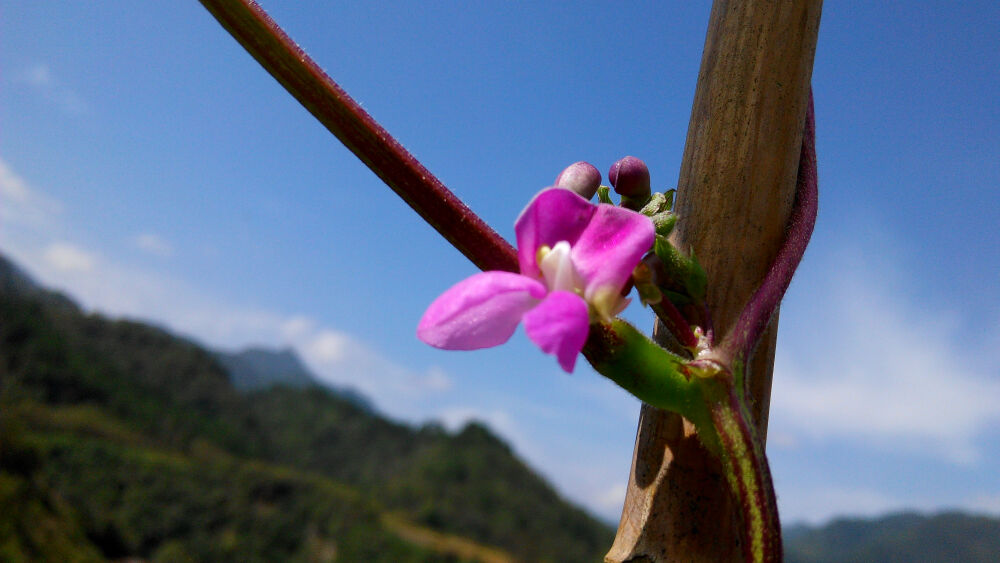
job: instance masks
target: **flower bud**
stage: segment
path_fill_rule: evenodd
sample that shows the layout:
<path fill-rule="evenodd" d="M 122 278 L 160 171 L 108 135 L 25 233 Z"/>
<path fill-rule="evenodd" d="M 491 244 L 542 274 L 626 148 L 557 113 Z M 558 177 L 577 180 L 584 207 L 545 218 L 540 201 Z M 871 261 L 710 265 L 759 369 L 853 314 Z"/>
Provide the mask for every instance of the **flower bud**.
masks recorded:
<path fill-rule="evenodd" d="M 557 177 L 554 184 L 557 187 L 568 189 L 589 200 L 593 198 L 601 182 L 601 174 L 594 166 L 586 162 L 581 161 L 573 164 L 562 171 Z"/>
<path fill-rule="evenodd" d="M 626 198 L 637 201 L 646 201 L 650 196 L 650 175 L 646 164 L 641 160 L 632 156 L 627 156 L 614 163 L 609 172 L 609 179 L 616 192 Z"/>

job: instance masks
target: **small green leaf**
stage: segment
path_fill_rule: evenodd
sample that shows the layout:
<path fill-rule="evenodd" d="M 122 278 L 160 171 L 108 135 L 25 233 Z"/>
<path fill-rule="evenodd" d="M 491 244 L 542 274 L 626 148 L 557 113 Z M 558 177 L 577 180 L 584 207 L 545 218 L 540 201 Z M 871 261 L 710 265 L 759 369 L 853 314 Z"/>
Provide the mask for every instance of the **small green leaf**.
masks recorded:
<path fill-rule="evenodd" d="M 671 293 L 684 293 L 688 299 L 678 301 L 671 297 L 671 301 L 679 305 L 689 301 L 702 302 L 705 298 L 707 287 L 707 275 L 694 256 L 688 257 L 683 254 L 664 236 L 657 235 L 654 245 L 654 251 L 663 264 L 667 279 L 660 282 L 669 297 Z"/>
<path fill-rule="evenodd" d="M 660 213 L 665 210 L 666 200 L 665 196 L 661 193 L 653 193 L 650 198 L 649 202 L 639 211 L 648 216 L 652 217 Z"/>
<path fill-rule="evenodd" d="M 597 192 L 598 198 L 600 203 L 610 204 L 614 204 L 610 197 L 610 193 L 611 187 L 603 185 L 599 187 Z"/>
<path fill-rule="evenodd" d="M 636 289 L 639 295 L 642 305 L 646 306 L 650 304 L 658 304 L 663 298 L 663 294 L 655 284 L 649 283 L 644 284 L 636 284 Z"/>
<path fill-rule="evenodd" d="M 676 189 L 671 189 L 664 192 L 666 203 L 666 209 L 673 211 L 674 206 L 676 193 Z"/>
<path fill-rule="evenodd" d="M 707 274 L 698 261 L 692 249 L 691 257 L 688 262 L 688 272 L 684 282 L 685 287 L 690 295 L 698 302 L 704 302 L 707 290 Z"/>
<path fill-rule="evenodd" d="M 666 238 L 671 233 L 677 222 L 677 216 L 671 212 L 667 211 L 664 211 L 652 216 L 656 234 Z"/>
<path fill-rule="evenodd" d="M 667 297 L 670 302 L 677 306 L 681 306 L 689 304 L 694 301 L 685 293 L 681 293 L 673 291 L 667 290 L 662 290 L 663 295 Z"/>

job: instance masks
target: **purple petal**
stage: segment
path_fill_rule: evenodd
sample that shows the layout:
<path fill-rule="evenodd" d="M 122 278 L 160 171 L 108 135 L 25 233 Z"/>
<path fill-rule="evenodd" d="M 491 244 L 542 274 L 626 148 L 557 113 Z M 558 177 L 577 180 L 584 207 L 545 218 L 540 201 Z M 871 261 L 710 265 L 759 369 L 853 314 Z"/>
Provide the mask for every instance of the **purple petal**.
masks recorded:
<path fill-rule="evenodd" d="M 537 305 L 545 297 L 547 290 L 542 283 L 527 277 L 507 272 L 484 272 L 473 275 L 449 289 L 432 303 L 423 316 L 417 328 L 417 335 L 420 340 L 435 347 L 454 350 L 471 350 L 495 346 L 506 342 L 513 333 L 525 312 Z"/>
<path fill-rule="evenodd" d="M 589 300 L 600 288 L 617 290 L 621 289 L 644 254 L 651 249 L 655 235 L 654 227 L 649 217 L 630 210 L 605 204 L 597 206 L 596 213 L 572 248 L 573 263 L 586 282 L 585 297 Z"/>
<path fill-rule="evenodd" d="M 566 189 L 551 188 L 539 192 L 522 212 L 515 224 L 520 269 L 522 274 L 538 279 L 541 275 L 536 260 L 537 251 L 542 245 L 552 246 L 561 241 L 567 241 L 573 246 L 587 227 L 597 208 L 582 197 Z"/>
<path fill-rule="evenodd" d="M 556 291 L 549 294 L 538 306 L 524 314 L 523 319 L 526 332 L 529 338 L 545 352 L 556 356 L 561 367 L 567 372 L 571 372 L 588 336 L 589 328 L 588 306 L 583 299 L 574 293 L 563 291 Z"/>

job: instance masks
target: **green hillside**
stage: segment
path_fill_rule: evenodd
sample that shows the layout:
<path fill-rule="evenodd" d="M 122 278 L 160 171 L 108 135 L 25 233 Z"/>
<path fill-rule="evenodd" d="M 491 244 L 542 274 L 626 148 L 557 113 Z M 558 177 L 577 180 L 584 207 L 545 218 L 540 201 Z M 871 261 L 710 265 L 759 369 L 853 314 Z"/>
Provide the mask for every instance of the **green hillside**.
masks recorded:
<path fill-rule="evenodd" d="M 837 519 L 824 526 L 816 528 L 797 526 L 788 528 L 785 533 L 786 563 L 855 563 L 870 562 L 899 563 L 911 562 L 932 563 L 992 563 L 1000 560 L 1000 519 L 952 512 L 928 516 L 911 513 L 896 514 L 876 519 Z"/>
<path fill-rule="evenodd" d="M 611 530 L 563 500 L 485 427 L 473 423 L 454 435 L 436 426 L 414 428 L 387 420 L 361 405 L 318 386 L 272 387 L 241 392 L 212 353 L 153 326 L 84 314 L 68 299 L 40 289 L 8 262 L 0 260 L 0 556 L 3 561 L 60 561 L 138 558 L 154 561 L 599 561 L 611 542 Z"/>
<path fill-rule="evenodd" d="M 485 426 L 473 423 L 453 434 L 434 424 L 416 428 L 380 417 L 364 400 L 315 385 L 274 385 L 272 373 L 259 369 L 257 384 L 237 388 L 215 354 L 152 326 L 85 314 L 65 296 L 43 290 L 0 256 L 0 562 L 145 561 L 389 561 L 574 562 L 600 561 L 612 541 L 612 530 L 564 501 Z M 903 514 L 872 520 L 839 519 L 823 527 L 792 526 L 785 531 L 786 559 L 789 563 L 870 562 L 997 562 L 1000 551 L 1000 519 L 950 513 L 931 516 Z"/>

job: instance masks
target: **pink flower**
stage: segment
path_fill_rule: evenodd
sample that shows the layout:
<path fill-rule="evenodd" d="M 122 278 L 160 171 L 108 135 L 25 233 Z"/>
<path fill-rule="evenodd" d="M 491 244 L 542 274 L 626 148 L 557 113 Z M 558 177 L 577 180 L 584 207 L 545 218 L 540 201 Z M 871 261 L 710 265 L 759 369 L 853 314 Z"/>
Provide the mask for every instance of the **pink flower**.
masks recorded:
<path fill-rule="evenodd" d="M 539 193 L 522 212 L 515 225 L 521 274 L 497 271 L 478 273 L 450 288 L 431 304 L 418 325 L 417 334 L 422 341 L 439 348 L 454 350 L 470 350 L 496 346 L 507 341 L 522 320 L 529 338 L 545 352 L 556 356 L 561 367 L 570 373 L 587 338 L 590 322 L 608 322 L 629 303 L 620 293 L 638 263 L 654 242 L 654 226 L 648 217 L 626 209 L 606 204 L 594 205 L 568 189 L 550 188 Z"/>

